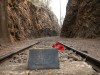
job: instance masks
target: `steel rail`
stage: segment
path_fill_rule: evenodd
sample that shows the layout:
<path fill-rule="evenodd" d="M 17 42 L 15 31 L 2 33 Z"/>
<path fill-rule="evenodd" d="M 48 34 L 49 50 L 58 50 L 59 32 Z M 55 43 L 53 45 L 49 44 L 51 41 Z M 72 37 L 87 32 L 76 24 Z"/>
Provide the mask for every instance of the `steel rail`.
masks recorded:
<path fill-rule="evenodd" d="M 94 70 L 95 69 L 97 72 L 100 72 L 100 60 L 86 53 L 76 49 L 69 46 L 67 46 L 59 42 L 59 43 L 63 45 L 66 49 L 71 50 L 74 52 L 77 52 L 75 53 L 79 55 L 83 58 L 85 58 L 85 62 L 86 62 L 92 66 Z"/>
<path fill-rule="evenodd" d="M 34 43 L 26 47 L 13 52 L 10 52 L 0 57 L 0 63 L 1 63 L 5 60 L 11 57 L 16 54 L 26 50 L 39 43 L 41 42 L 37 42 L 35 43 Z"/>

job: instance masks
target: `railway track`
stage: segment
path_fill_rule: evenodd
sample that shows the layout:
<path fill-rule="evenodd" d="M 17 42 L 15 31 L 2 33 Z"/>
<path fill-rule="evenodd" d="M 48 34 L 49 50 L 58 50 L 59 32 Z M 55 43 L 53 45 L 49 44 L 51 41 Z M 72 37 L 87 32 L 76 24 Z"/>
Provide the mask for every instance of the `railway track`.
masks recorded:
<path fill-rule="evenodd" d="M 39 44 L 41 42 L 37 42 L 32 44 L 31 44 L 23 48 L 19 49 L 16 51 L 10 52 L 1 56 L 0 59 L 0 63 L 2 63 L 2 62 L 16 54 L 26 50 L 30 48 L 35 45 Z"/>
<path fill-rule="evenodd" d="M 92 65 L 93 69 L 94 69 L 98 72 L 100 72 L 100 60 L 96 59 L 96 58 L 86 53 L 79 50 L 73 48 L 69 46 L 63 44 L 59 42 L 61 44 L 68 50 L 70 50 L 81 56 L 81 57 L 85 59 L 85 63 L 86 62 L 91 65 Z"/>
<path fill-rule="evenodd" d="M 100 64 L 99 66 L 100 62 L 98 59 L 97 59 L 93 57 L 88 54 L 75 49 L 71 47 L 65 45 L 59 42 L 61 44 L 65 47 L 65 51 L 59 51 L 59 56 L 60 54 L 59 59 L 62 59 L 60 61 L 63 65 L 63 62 L 66 63 L 65 61 L 68 61 L 71 59 L 69 58 L 71 53 L 73 55 L 76 57 L 70 57 L 74 59 L 71 61 L 84 61 L 85 58 L 85 62 L 90 63 L 88 64 L 92 65 L 93 69 L 94 69 L 98 72 L 100 72 Z M 28 50 L 33 46 L 35 45 L 37 49 L 38 48 L 47 48 L 51 46 L 52 46 L 53 43 L 51 41 L 50 45 L 47 41 L 46 43 L 42 41 L 41 42 L 37 42 L 34 44 L 32 44 L 24 48 L 12 53 L 10 53 L 7 55 L 1 58 L 0 57 L 0 62 L 4 61 L 5 59 L 5 61 L 10 59 L 7 58 L 14 56 L 14 58 L 16 54 L 17 56 L 19 52 L 20 53 L 26 50 Z M 67 52 L 69 52 L 69 56 L 68 53 Z M 66 56 L 67 54 L 68 56 L 69 57 Z M 69 59 L 64 59 L 67 58 Z M 50 41 L 49 40 L 49 42 L 50 42 Z M 45 44 L 45 45 L 44 46 L 44 44 Z M 78 57 L 78 55 L 79 55 L 79 56 Z M 19 55 L 19 57 L 20 57 L 20 56 Z M 12 58 L 11 57 L 11 59 L 12 59 Z M 69 63 L 70 63 L 71 62 L 69 62 Z M 61 67 L 61 69 L 62 69 L 62 68 Z M 58 69 L 58 71 L 59 71 L 59 70 Z"/>

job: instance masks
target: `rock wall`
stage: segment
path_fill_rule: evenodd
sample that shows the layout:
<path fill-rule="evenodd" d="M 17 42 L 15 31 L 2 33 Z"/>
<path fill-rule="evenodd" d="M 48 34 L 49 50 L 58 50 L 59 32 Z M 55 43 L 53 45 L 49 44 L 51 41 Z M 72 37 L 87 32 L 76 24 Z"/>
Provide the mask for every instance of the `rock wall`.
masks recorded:
<path fill-rule="evenodd" d="M 40 37 L 51 36 L 55 36 L 59 34 L 59 26 L 57 20 L 57 19 L 53 13 L 46 7 L 38 7 L 34 5 L 28 0 L 8 0 L 7 10 L 8 12 L 8 22 L 9 20 L 8 24 L 10 35 L 12 41 L 23 40 L 28 39 L 26 38 Z"/>
<path fill-rule="evenodd" d="M 6 42 L 10 42 L 10 38 L 7 24 L 7 14 L 6 5 L 7 1 L 5 0 L 0 0 L 0 44 L 2 41 L 2 43 Z"/>
<path fill-rule="evenodd" d="M 93 38 L 99 36 L 100 36 L 100 18 L 99 20 L 100 16 L 100 0 L 69 0 L 66 10 L 66 16 L 64 21 L 63 26 L 61 30 L 61 36 L 64 37 L 78 37 L 89 38 Z"/>

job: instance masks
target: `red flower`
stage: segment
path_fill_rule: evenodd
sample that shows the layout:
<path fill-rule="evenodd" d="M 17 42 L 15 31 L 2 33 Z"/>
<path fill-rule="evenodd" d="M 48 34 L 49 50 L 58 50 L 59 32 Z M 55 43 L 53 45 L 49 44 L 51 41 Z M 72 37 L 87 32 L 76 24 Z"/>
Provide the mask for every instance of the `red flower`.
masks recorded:
<path fill-rule="evenodd" d="M 56 41 L 55 46 L 57 46 L 61 43 L 57 42 Z"/>
<path fill-rule="evenodd" d="M 63 45 L 58 45 L 57 48 L 59 50 L 64 51 L 65 49 Z"/>
<path fill-rule="evenodd" d="M 61 43 L 57 42 L 51 46 L 54 48 L 56 47 Z"/>
<path fill-rule="evenodd" d="M 57 48 L 57 49 L 62 51 L 65 50 L 64 46 L 62 45 L 58 42 L 57 42 L 51 46 L 53 47 L 51 48 Z"/>
<path fill-rule="evenodd" d="M 55 48 L 55 44 L 54 45 L 53 43 L 52 48 Z"/>

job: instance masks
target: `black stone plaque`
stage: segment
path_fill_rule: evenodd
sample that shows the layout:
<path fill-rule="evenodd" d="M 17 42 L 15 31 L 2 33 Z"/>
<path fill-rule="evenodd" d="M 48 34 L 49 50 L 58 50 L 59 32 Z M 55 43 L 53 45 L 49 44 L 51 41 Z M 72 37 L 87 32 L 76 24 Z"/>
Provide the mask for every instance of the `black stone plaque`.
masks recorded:
<path fill-rule="evenodd" d="M 28 69 L 32 70 L 33 69 L 58 69 L 59 67 L 58 54 L 58 50 L 56 49 L 32 49 L 34 50 L 30 50 L 29 53 L 28 65 Z"/>

